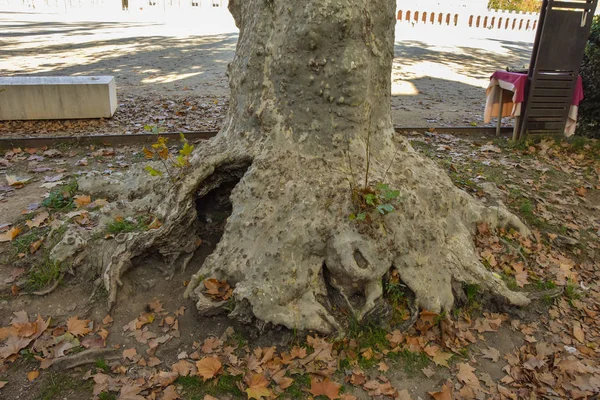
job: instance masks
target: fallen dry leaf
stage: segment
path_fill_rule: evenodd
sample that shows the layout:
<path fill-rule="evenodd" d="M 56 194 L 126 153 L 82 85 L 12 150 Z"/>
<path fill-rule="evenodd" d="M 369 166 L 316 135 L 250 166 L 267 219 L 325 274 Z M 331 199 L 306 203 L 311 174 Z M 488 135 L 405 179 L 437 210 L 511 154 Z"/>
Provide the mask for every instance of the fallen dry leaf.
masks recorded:
<path fill-rule="evenodd" d="M 14 354 L 18 354 L 19 351 L 29 345 L 34 338 L 20 338 L 16 336 L 9 336 L 4 346 L 0 348 L 0 358 L 7 358 Z"/>
<path fill-rule="evenodd" d="M 67 330 L 72 334 L 77 337 L 78 336 L 83 336 L 93 331 L 88 326 L 91 320 L 80 320 L 75 316 L 67 319 Z"/>
<path fill-rule="evenodd" d="M 213 378 L 220 372 L 222 365 L 217 357 L 206 357 L 196 362 L 196 366 L 198 371 L 198 375 L 200 375 L 205 381 Z"/>
<path fill-rule="evenodd" d="M 378 367 L 379 371 L 384 372 L 388 371 L 389 370 L 389 366 L 386 365 L 384 361 L 381 361 L 378 365 Z"/>
<path fill-rule="evenodd" d="M 8 381 L 0 381 L 0 389 L 1 389 L 7 385 L 8 383 Z"/>
<path fill-rule="evenodd" d="M 41 246 L 45 239 L 45 237 L 42 237 L 42 238 L 35 242 L 31 243 L 30 248 L 30 254 L 34 254 Z"/>
<path fill-rule="evenodd" d="M 481 356 L 484 358 L 492 360 L 493 362 L 497 362 L 500 356 L 500 352 L 496 349 L 488 346 L 488 349 L 483 349 L 481 350 L 483 355 Z"/>
<path fill-rule="evenodd" d="M 172 371 L 177 373 L 181 376 L 188 376 L 194 369 L 194 365 L 191 363 L 185 360 L 181 360 L 171 366 Z"/>
<path fill-rule="evenodd" d="M 73 199 L 74 202 L 78 208 L 84 207 L 89 204 L 91 203 L 91 197 L 88 195 L 77 195 L 79 196 L 74 196 Z"/>
<path fill-rule="evenodd" d="M 573 335 L 579 342 L 584 343 L 585 343 L 585 335 L 582 329 L 580 322 L 574 320 L 573 325 Z"/>
<path fill-rule="evenodd" d="M 248 399 L 254 399 L 259 400 L 265 397 L 271 397 L 271 391 L 272 390 L 268 389 L 269 382 L 263 374 L 251 374 L 245 378 L 245 380 L 249 387 L 244 391 L 248 394 Z"/>
<path fill-rule="evenodd" d="M 119 395 L 118 400 L 145 400 L 145 397 L 142 396 L 138 394 L 142 389 L 142 387 L 138 385 L 125 385 L 121 387 Z"/>
<path fill-rule="evenodd" d="M 28 381 L 32 382 L 34 380 L 38 377 L 39 377 L 40 373 L 38 370 L 34 370 L 27 373 L 27 377 Z"/>
<path fill-rule="evenodd" d="M 122 357 L 130 360 L 133 361 L 136 355 L 137 355 L 137 351 L 136 348 L 132 348 L 128 349 L 125 349 L 122 354 L 124 356 Z"/>
<path fill-rule="evenodd" d="M 448 361 L 452 356 L 452 353 L 445 352 L 441 351 L 439 351 L 432 357 L 432 361 L 438 366 L 442 366 L 448 368 L 449 368 Z"/>
<path fill-rule="evenodd" d="M 466 363 L 459 363 L 458 365 L 459 371 L 456 376 L 460 382 L 464 384 L 473 388 L 479 388 L 480 384 L 478 379 L 474 373 L 475 369 Z"/>
<path fill-rule="evenodd" d="M 447 383 L 443 385 L 442 390 L 438 392 L 428 392 L 431 397 L 435 400 L 453 400 L 452 382 L 447 382 Z"/>
<path fill-rule="evenodd" d="M 180 397 L 176 390 L 176 386 L 170 385 L 163 391 L 163 395 L 160 400 L 175 400 L 180 399 Z"/>
<path fill-rule="evenodd" d="M 340 398 L 339 393 L 340 387 L 342 386 L 338 384 L 331 381 L 327 378 L 320 382 L 317 382 L 314 376 L 311 380 L 311 389 L 308 391 L 315 396 L 325 396 L 332 400 Z"/>
<path fill-rule="evenodd" d="M 30 229 L 36 227 L 34 228 L 40 227 L 42 223 L 44 223 L 49 216 L 49 212 L 44 211 L 39 214 L 35 216 L 32 220 L 28 220 L 27 219 L 26 224 Z"/>

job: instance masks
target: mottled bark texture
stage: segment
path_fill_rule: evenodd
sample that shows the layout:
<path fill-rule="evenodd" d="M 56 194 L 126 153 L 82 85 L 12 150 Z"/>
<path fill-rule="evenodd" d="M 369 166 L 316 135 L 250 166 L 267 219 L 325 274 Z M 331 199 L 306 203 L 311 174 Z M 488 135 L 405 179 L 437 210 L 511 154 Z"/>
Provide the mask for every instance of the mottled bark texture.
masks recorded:
<path fill-rule="evenodd" d="M 220 185 L 240 179 L 230 196 L 233 210 L 218 246 L 191 281 L 184 294 L 194 299 L 200 312 L 206 315 L 224 310 L 224 304 L 212 301 L 204 295 L 203 279 L 212 277 L 229 282 L 235 289 L 232 316 L 246 321 L 257 320 L 300 330 L 311 329 L 326 333 L 344 329 L 349 315 L 363 320 L 384 304 L 382 280 L 394 266 L 422 308 L 437 311 L 450 310 L 454 304 L 453 282 L 474 283 L 511 304 L 525 305 L 529 299 L 513 292 L 479 262 L 472 239 L 477 222 L 486 221 L 493 226 L 513 226 L 528 235 L 528 229 L 500 203 L 489 208 L 457 188 L 435 164 L 416 153 L 402 137 L 395 137 L 390 116 L 390 79 L 394 48 L 395 0 L 230 0 L 230 9 L 240 30 L 237 52 L 229 70 L 231 92 L 230 111 L 222 132 L 195 151 L 190 165 L 174 188 L 163 180 L 152 179 L 137 171 L 132 171 L 125 182 L 106 182 L 103 177 L 92 176 L 81 180 L 81 187 L 90 191 L 109 192 L 122 200 L 104 210 L 102 224 L 124 209 L 156 215 L 164 224 L 160 229 L 127 234 L 110 241 L 90 241 L 81 232 L 55 249 L 56 258 L 69 258 L 101 270 L 103 282 L 114 304 L 121 274 L 130 267 L 132 258 L 153 251 L 163 255 L 171 269 L 185 265 L 195 250 L 197 234 L 196 200 Z M 401 192 L 395 211 L 384 216 L 374 215 L 369 223 L 348 220 L 354 209 L 350 185 L 363 186 L 369 157 L 368 187 L 383 182 Z"/>

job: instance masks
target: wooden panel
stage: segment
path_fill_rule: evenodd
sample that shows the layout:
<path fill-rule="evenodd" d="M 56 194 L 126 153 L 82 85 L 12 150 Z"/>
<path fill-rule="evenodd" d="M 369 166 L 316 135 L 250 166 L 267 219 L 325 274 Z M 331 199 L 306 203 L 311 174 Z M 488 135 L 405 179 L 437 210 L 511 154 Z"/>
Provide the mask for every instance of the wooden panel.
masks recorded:
<path fill-rule="evenodd" d="M 532 92 L 532 96 L 542 97 L 543 96 L 562 97 L 572 99 L 573 93 L 573 88 L 561 89 L 549 89 L 533 87 Z"/>
<path fill-rule="evenodd" d="M 552 9 L 558 8 L 573 9 L 592 11 L 592 2 L 578 2 L 558 1 L 554 1 L 552 5 Z"/>
<path fill-rule="evenodd" d="M 529 116 L 531 117 L 542 116 L 555 116 L 559 117 L 564 115 L 564 109 L 531 109 L 530 112 Z"/>

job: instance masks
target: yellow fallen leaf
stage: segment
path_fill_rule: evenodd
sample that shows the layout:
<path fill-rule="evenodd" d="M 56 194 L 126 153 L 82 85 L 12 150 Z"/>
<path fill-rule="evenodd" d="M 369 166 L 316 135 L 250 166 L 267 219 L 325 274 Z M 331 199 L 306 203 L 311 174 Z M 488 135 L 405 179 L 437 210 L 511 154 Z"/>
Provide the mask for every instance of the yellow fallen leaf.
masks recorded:
<path fill-rule="evenodd" d="M 74 202 L 78 208 L 83 207 L 91 203 L 91 197 L 88 195 L 79 195 L 74 197 Z"/>
<path fill-rule="evenodd" d="M 255 399 L 259 400 L 265 397 L 271 397 L 271 391 L 272 390 L 268 389 L 269 382 L 263 374 L 252 374 L 246 378 L 246 383 L 250 386 L 246 390 L 249 399 Z"/>
<path fill-rule="evenodd" d="M 27 379 L 31 382 L 37 378 L 39 376 L 40 372 L 38 370 L 34 370 L 27 373 Z"/>
<path fill-rule="evenodd" d="M 31 180 L 31 178 L 18 178 L 17 176 L 11 175 L 6 175 L 6 179 L 9 186 L 23 187 L 21 186 L 23 186 Z"/>
<path fill-rule="evenodd" d="M 4 233 L 0 234 L 0 242 L 5 242 L 14 240 L 19 234 L 22 230 L 20 227 L 14 227 Z"/>

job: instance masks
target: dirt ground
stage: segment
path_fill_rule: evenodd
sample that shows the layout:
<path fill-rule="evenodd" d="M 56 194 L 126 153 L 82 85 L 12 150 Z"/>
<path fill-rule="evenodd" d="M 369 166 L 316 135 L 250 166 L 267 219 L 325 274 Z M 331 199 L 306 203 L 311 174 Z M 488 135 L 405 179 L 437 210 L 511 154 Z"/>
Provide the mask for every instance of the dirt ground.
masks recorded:
<path fill-rule="evenodd" d="M 229 15 L 223 12 L 206 16 L 182 15 L 164 21 L 153 21 L 130 17 L 108 17 L 82 21 L 77 16 L 0 13 L 0 70 L 3 75 L 53 76 L 58 75 L 113 75 L 117 82 L 119 107 L 114 117 L 106 120 L 36 121 L 0 121 L 0 134 L 4 137 L 19 135 L 77 135 L 97 133 L 139 133 L 147 125 L 160 125 L 168 131 L 217 130 L 227 109 L 229 89 L 226 74 L 227 64 L 232 60 L 237 40 L 237 31 Z M 483 29 L 470 29 L 399 24 L 396 30 L 396 57 L 394 61 L 392 81 L 392 116 L 395 124 L 404 127 L 455 126 L 482 126 L 485 100 L 485 89 L 493 72 L 508 66 L 521 66 L 529 62 L 534 32 L 508 32 Z"/>
<path fill-rule="evenodd" d="M 391 328 L 357 326 L 345 337 L 318 338 L 314 334 L 269 328 L 263 331 L 236 324 L 223 316 L 199 318 L 192 303 L 181 298 L 186 283 L 218 242 L 218 230 L 205 237 L 189 268 L 169 277 L 162 272 L 162 261 L 156 257 L 140 258 L 125 276 L 116 309 L 107 311 L 104 292 L 93 289 L 93 281 L 61 265 L 57 270 L 46 262 L 47 247 L 64 224 L 92 225 L 104 199 L 88 199 L 70 182 L 78 176 L 95 170 L 117 177 L 145 159 L 141 147 L 60 147 L 56 149 L 15 149 L 5 152 L 0 164 L 7 174 L 7 184 L 0 187 L 0 227 L 0 339 L 0 399 L 186 399 L 301 398 L 452 399 L 590 398 L 600 393 L 600 330 L 596 322 L 600 306 L 600 252 L 600 143 L 577 138 L 569 142 L 541 139 L 515 147 L 502 138 L 468 137 L 410 131 L 405 133 L 415 148 L 441 165 L 458 186 L 484 201 L 500 198 L 534 230 L 533 238 L 520 237 L 513 231 L 492 231 L 479 224 L 474 241 L 483 263 L 500 275 L 513 290 L 526 290 L 537 300 L 523 310 L 500 310 L 475 287 L 465 287 L 465 299 L 451 316 L 422 312 L 414 326 L 404 334 Z M 385 293 L 395 305 L 395 322 L 408 318 L 406 304 L 395 296 L 391 278 Z M 87 363 L 69 369 L 62 363 L 87 353 L 93 352 Z M 50 287 L 58 280 L 57 289 L 43 296 L 30 294 Z M 116 240 L 109 233 L 104 240 Z M 43 202 L 49 195 L 53 202 Z"/>

